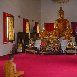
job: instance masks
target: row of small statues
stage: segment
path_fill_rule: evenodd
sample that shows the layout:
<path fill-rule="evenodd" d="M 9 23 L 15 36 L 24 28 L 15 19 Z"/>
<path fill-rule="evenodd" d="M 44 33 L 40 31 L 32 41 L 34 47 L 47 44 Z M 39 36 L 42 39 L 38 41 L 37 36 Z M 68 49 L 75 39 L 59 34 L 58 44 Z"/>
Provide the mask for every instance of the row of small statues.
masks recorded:
<path fill-rule="evenodd" d="M 72 41 L 68 41 L 63 39 L 64 42 L 60 41 L 59 43 L 54 42 L 56 43 L 51 43 L 49 40 L 45 39 L 37 39 L 37 40 L 33 42 L 34 41 L 30 40 L 30 43 L 28 48 L 24 50 L 27 52 L 30 52 L 35 54 L 39 53 L 37 54 L 45 54 L 43 53 L 48 54 L 57 54 L 68 53 L 65 51 L 70 50 L 75 50 L 75 47 L 73 42 Z M 66 41 L 67 41 L 67 42 L 66 43 Z"/>

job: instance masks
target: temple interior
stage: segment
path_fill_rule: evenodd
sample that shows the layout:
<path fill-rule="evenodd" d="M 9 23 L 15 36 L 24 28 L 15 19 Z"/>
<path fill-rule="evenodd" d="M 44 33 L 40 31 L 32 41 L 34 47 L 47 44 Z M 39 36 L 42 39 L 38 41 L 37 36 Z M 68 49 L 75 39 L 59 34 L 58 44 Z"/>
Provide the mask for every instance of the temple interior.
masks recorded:
<path fill-rule="evenodd" d="M 77 64 L 77 7 L 77 0 L 0 0 L 0 77 L 77 77 L 77 68 L 76 70 Z"/>

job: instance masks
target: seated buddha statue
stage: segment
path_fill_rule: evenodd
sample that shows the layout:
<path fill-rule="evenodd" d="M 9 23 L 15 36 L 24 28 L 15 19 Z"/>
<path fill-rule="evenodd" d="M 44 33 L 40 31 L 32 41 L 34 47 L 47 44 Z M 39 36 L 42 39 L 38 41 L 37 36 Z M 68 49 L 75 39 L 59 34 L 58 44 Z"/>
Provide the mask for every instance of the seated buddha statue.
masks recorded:
<path fill-rule="evenodd" d="M 57 30 L 58 33 L 56 34 L 59 34 L 59 37 L 64 37 L 65 35 L 66 30 L 69 30 L 70 29 L 71 30 L 71 27 L 70 28 L 69 22 L 67 19 L 64 19 L 64 10 L 63 12 L 62 7 L 60 7 L 60 10 L 58 12 L 58 17 L 60 17 L 56 20 L 55 21 L 54 25 L 54 29 Z M 69 35 L 70 34 L 71 36 L 71 31 L 70 31 Z M 69 29 L 67 29 L 67 28 L 68 28 Z"/>

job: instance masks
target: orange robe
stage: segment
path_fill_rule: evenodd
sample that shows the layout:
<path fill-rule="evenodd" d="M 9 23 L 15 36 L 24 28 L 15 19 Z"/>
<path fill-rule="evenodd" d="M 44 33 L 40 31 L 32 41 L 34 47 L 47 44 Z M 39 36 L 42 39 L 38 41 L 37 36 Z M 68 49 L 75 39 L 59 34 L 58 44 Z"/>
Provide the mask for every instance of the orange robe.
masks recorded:
<path fill-rule="evenodd" d="M 21 71 L 16 72 L 15 69 L 14 64 L 12 62 L 8 61 L 6 61 L 4 65 L 4 71 L 5 77 L 20 77 L 18 76 L 25 74 L 23 73 L 25 72 Z"/>

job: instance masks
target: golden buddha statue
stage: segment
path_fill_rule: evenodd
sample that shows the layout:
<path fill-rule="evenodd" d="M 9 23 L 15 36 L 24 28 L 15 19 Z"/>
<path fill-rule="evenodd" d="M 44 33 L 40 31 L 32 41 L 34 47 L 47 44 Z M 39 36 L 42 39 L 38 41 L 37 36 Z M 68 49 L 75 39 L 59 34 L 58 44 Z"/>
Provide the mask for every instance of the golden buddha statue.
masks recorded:
<path fill-rule="evenodd" d="M 58 12 L 58 17 L 59 17 L 56 21 L 55 19 L 54 28 L 55 29 L 59 37 L 63 37 L 67 34 L 65 33 L 69 33 L 69 36 L 71 36 L 72 31 L 70 25 L 69 26 L 69 21 L 66 19 L 64 19 L 64 10 L 63 12 L 62 7 L 60 7 L 60 10 Z M 68 30 L 69 30 L 69 31 L 68 32 Z M 67 35 L 67 37 L 68 37 L 68 36 Z"/>

